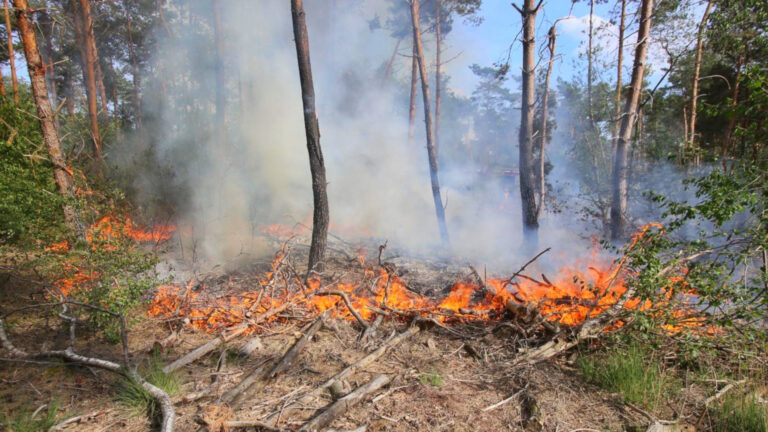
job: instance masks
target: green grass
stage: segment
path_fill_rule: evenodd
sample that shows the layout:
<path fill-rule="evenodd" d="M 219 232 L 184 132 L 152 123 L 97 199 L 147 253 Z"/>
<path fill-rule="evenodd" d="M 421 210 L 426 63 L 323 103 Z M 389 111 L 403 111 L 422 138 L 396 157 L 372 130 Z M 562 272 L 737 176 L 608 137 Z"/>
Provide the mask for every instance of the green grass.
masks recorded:
<path fill-rule="evenodd" d="M 439 387 L 443 384 L 444 380 L 443 379 L 438 372 L 433 371 L 428 373 L 420 375 L 418 379 L 421 384 L 426 385 L 430 385 L 435 387 Z"/>
<path fill-rule="evenodd" d="M 53 399 L 46 407 L 36 413 L 34 409 L 28 404 L 22 405 L 12 414 L 8 412 L 3 413 L 0 423 L 3 430 L 15 432 L 31 432 L 46 431 L 61 421 L 58 414 L 59 408 L 59 403 Z"/>
<path fill-rule="evenodd" d="M 141 384 L 131 377 L 127 376 L 117 384 L 117 400 L 131 412 L 135 414 L 146 412 L 153 418 L 156 411 L 156 403 L 153 397 L 143 388 Z M 162 372 L 163 364 L 156 358 L 151 360 L 149 365 L 142 375 L 150 383 L 165 391 L 168 395 L 172 397 L 178 394 L 181 387 L 181 383 L 178 377 L 174 373 L 169 374 Z"/>
<path fill-rule="evenodd" d="M 759 403 L 754 396 L 734 395 L 724 397 L 722 402 L 717 408 L 714 415 L 715 430 L 721 432 L 766 432 L 768 429 L 768 407 L 764 404 Z"/>
<path fill-rule="evenodd" d="M 604 389 L 622 394 L 626 401 L 654 411 L 675 389 L 674 377 L 667 373 L 649 351 L 637 345 L 632 345 L 621 349 L 613 349 L 608 352 L 581 357 L 577 361 L 577 365 L 586 379 Z"/>

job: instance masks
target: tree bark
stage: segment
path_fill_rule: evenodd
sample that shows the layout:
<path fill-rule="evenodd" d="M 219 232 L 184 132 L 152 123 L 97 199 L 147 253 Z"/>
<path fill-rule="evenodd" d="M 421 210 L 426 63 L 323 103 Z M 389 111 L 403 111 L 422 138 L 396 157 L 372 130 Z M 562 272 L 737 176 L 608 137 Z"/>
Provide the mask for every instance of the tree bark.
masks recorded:
<path fill-rule="evenodd" d="M 409 141 L 409 149 L 412 145 L 415 133 L 415 119 L 416 99 L 418 76 L 418 72 L 416 44 L 416 39 L 414 35 L 412 45 L 412 57 L 411 80 L 410 94 L 409 113 L 409 133 L 408 137 Z"/>
<path fill-rule="evenodd" d="M 312 238 L 310 249 L 307 275 L 314 270 L 321 270 L 327 243 L 327 235 L 329 220 L 329 210 L 327 194 L 326 174 L 320 140 L 319 125 L 316 110 L 309 46 L 303 0 L 291 0 L 291 9 L 301 87 L 304 112 L 304 119 L 312 182 L 314 208 Z"/>
<path fill-rule="evenodd" d="M 628 154 L 632 133 L 636 118 L 642 86 L 653 8 L 653 0 L 641 0 L 641 17 L 630 86 L 631 90 L 630 96 L 627 100 L 621 118 L 621 125 L 616 147 L 612 179 L 612 198 L 610 214 L 611 220 L 611 237 L 614 241 L 622 239 L 625 231 L 628 189 Z"/>
<path fill-rule="evenodd" d="M 129 60 L 131 64 L 133 91 L 133 101 L 134 119 L 137 130 L 142 128 L 142 118 L 140 92 L 140 78 L 135 51 L 134 41 L 132 36 L 133 32 L 132 27 L 132 22 L 130 16 L 126 10 L 127 22 L 127 29 L 129 53 Z"/>
<path fill-rule="evenodd" d="M 3 0 L 4 4 L 4 11 L 8 42 L 8 49 L 12 84 L 13 100 L 15 104 L 19 103 L 18 83 L 15 64 L 15 58 L 13 46 L 13 39 L 8 0 Z"/>
<path fill-rule="evenodd" d="M 67 200 L 72 198 L 73 194 L 71 174 L 67 167 L 53 120 L 54 115 L 49 98 L 45 80 L 45 70 L 37 44 L 33 26 L 28 17 L 28 5 L 27 0 L 12 0 L 16 11 L 17 22 L 25 53 L 32 91 L 37 109 L 37 113 L 45 145 L 53 168 L 54 178 L 59 192 L 65 199 L 63 211 L 66 224 L 76 233 L 81 233 L 80 225 L 76 211 Z"/>
<path fill-rule="evenodd" d="M 689 135 L 687 146 L 688 150 L 695 152 L 694 158 L 694 162 L 697 166 L 702 158 L 696 148 L 696 138 L 695 133 L 697 113 L 698 96 L 700 73 L 703 54 L 704 36 L 705 29 L 711 10 L 714 0 L 709 0 L 698 29 L 697 38 L 697 48 L 694 66 L 694 75 L 692 83 L 690 114 L 688 131 Z"/>
<path fill-rule="evenodd" d="M 735 128 L 737 120 L 735 109 L 739 104 L 740 80 L 742 71 L 742 67 L 745 62 L 743 54 L 739 54 L 737 59 L 736 70 L 731 98 L 731 106 L 732 114 L 727 127 L 721 151 L 721 157 L 725 158 L 731 149 L 731 143 L 733 136 L 733 132 Z"/>
<path fill-rule="evenodd" d="M 556 44 L 556 28 L 554 24 L 549 31 L 548 36 L 548 42 L 549 60 L 544 83 L 544 94 L 542 100 L 542 125 L 541 136 L 539 170 L 539 193 L 537 211 L 537 220 L 540 215 L 543 208 L 546 194 L 545 167 L 545 154 L 547 141 L 549 106 L 550 80 L 555 56 Z"/>
<path fill-rule="evenodd" d="M 2 68 L 0 68 L 0 97 L 5 97 L 6 95 L 6 91 L 4 83 L 4 81 L 2 73 Z"/>
<path fill-rule="evenodd" d="M 440 190 L 438 174 L 438 161 L 435 147 L 434 132 L 430 107 L 430 95 L 426 67 L 424 59 L 423 50 L 419 25 L 419 0 L 411 0 L 411 11 L 413 31 L 416 49 L 416 56 L 421 80 L 425 120 L 427 146 L 432 192 L 440 235 L 443 246 L 449 246 L 450 242 Z"/>
<path fill-rule="evenodd" d="M 97 90 L 101 99 L 101 107 L 108 116 L 108 100 L 105 89 L 102 70 L 100 66 L 98 52 L 95 41 L 94 25 L 90 7 L 90 0 L 80 0 L 80 4 L 81 22 L 83 26 L 83 36 L 85 44 L 86 55 L 88 61 L 93 63 L 94 77 Z"/>
<path fill-rule="evenodd" d="M 382 78 L 382 84 L 385 84 L 389 79 L 395 59 L 398 53 L 399 48 L 402 42 L 402 38 L 399 38 L 397 41 L 391 57 L 387 64 L 384 74 Z"/>
<path fill-rule="evenodd" d="M 523 223 L 523 231 L 527 242 L 535 242 L 537 238 L 538 224 L 532 151 L 533 153 L 533 131 L 535 88 L 535 25 L 536 16 L 541 5 L 541 1 L 535 6 L 535 0 L 524 0 L 523 10 L 512 4 L 521 15 L 523 23 L 523 54 L 521 122 L 519 134 L 519 168 Z"/>
<path fill-rule="evenodd" d="M 434 124 L 435 144 L 435 150 L 439 160 L 440 140 L 440 122 L 441 100 L 441 44 L 442 40 L 441 25 L 441 18 L 440 14 L 441 2 L 440 0 L 435 0 L 435 16 L 436 22 L 435 26 L 436 40 L 436 53 L 435 76 L 435 120 Z"/>
<path fill-rule="evenodd" d="M 88 0 L 80 0 L 80 5 L 78 5 L 77 0 L 70 0 L 70 5 L 72 12 L 74 23 L 74 29 L 76 40 L 80 50 L 84 78 L 90 125 L 94 149 L 94 155 L 99 162 L 103 160 L 102 141 L 99 129 L 98 116 L 98 92 L 96 82 L 96 76 L 95 57 L 90 47 L 87 36 L 87 27 L 82 8 L 82 3 L 89 7 Z"/>
<path fill-rule="evenodd" d="M 225 92 L 224 47 L 222 18 L 221 13 L 220 0 L 213 0 L 212 4 L 214 15 L 214 22 L 213 22 L 216 53 L 215 80 L 216 92 L 215 96 L 216 114 L 216 123 L 217 137 L 222 148 L 226 147 L 228 142 L 226 124 L 226 96 Z"/>
<path fill-rule="evenodd" d="M 594 125 L 592 93 L 593 71 L 593 26 L 594 4 L 594 0 L 590 0 L 590 10 L 588 32 L 588 47 L 587 58 L 588 62 L 587 79 L 587 106 L 590 123 Z"/>
<path fill-rule="evenodd" d="M 612 141 L 612 150 L 615 154 L 616 145 L 620 129 L 621 102 L 622 98 L 623 80 L 623 60 L 624 38 L 626 27 L 626 0 L 621 0 L 621 11 L 619 27 L 618 46 L 617 73 L 617 79 L 615 93 L 615 122 Z"/>

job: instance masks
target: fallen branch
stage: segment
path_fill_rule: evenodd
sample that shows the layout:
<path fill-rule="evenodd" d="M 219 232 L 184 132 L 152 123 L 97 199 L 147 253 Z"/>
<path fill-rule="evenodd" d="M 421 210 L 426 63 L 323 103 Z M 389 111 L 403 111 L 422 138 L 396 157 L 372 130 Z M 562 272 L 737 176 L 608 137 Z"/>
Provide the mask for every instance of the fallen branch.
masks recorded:
<path fill-rule="evenodd" d="M 483 412 L 487 412 L 495 409 L 509 402 L 517 397 L 525 391 L 527 387 L 524 387 L 524 388 L 515 393 L 509 397 L 502 400 L 501 401 L 489 406 L 482 409 L 481 411 Z"/>
<path fill-rule="evenodd" d="M 717 400 L 723 397 L 723 396 L 737 385 L 743 384 L 747 380 L 740 380 L 735 382 L 730 383 L 725 386 L 719 391 L 714 395 L 706 399 L 704 404 L 706 408 L 712 403 Z"/>
<path fill-rule="evenodd" d="M 362 318 L 358 312 L 353 306 L 346 292 L 340 291 L 327 291 L 325 292 L 319 292 L 314 295 L 321 296 L 328 296 L 333 295 L 341 297 L 350 312 L 360 324 L 364 328 L 368 328 L 369 324 Z"/>
<path fill-rule="evenodd" d="M 213 351 L 221 345 L 231 340 L 244 332 L 248 328 L 248 324 L 244 323 L 226 330 L 215 338 L 198 347 L 192 351 L 173 362 L 167 365 L 163 369 L 164 374 L 170 373 L 200 358 Z"/>
<path fill-rule="evenodd" d="M 314 397 L 320 394 L 337 382 L 345 379 L 359 370 L 364 368 L 371 364 L 392 348 L 420 331 L 420 327 L 414 325 L 410 327 L 405 331 L 390 339 L 384 343 L 377 349 L 344 369 L 314 389 L 298 397 L 298 398 L 290 404 L 293 405 L 308 398 Z M 266 419 L 270 420 L 279 413 L 274 413 Z M 287 405 L 283 411 L 286 411 L 290 405 Z"/>
<path fill-rule="evenodd" d="M 174 428 L 175 413 L 171 399 L 166 392 L 146 381 L 127 365 L 123 365 L 107 360 L 80 355 L 70 346 L 63 350 L 43 351 L 35 353 L 28 353 L 14 346 L 10 341 L 5 330 L 5 324 L 0 318 L 0 344 L 15 357 L 23 359 L 58 358 L 88 366 L 104 369 L 117 374 L 126 374 L 138 383 L 153 397 L 160 407 L 162 415 L 161 432 L 173 432 Z M 124 326 L 124 319 L 120 323 Z"/>
<path fill-rule="evenodd" d="M 313 336 L 322 326 L 327 315 L 327 312 L 324 313 L 314 321 L 304 333 L 266 373 L 262 374 L 260 369 L 258 369 L 245 378 L 234 388 L 222 396 L 222 401 L 229 402 L 232 407 L 236 408 L 240 406 L 244 400 L 249 394 L 262 388 L 272 379 L 292 366 L 297 357 L 304 349 Z"/>
<path fill-rule="evenodd" d="M 544 254 L 552 249 L 549 247 L 542 251 L 532 258 L 527 262 L 511 276 L 505 279 L 506 284 L 509 284 L 527 268 L 531 264 Z"/>
<path fill-rule="evenodd" d="M 74 423 L 78 423 L 84 420 L 89 420 L 94 418 L 108 413 L 112 411 L 110 408 L 106 410 L 98 410 L 85 414 L 73 417 L 63 421 L 51 427 L 48 431 L 58 431 L 64 429 L 65 427 Z"/>
<path fill-rule="evenodd" d="M 299 431 L 312 432 L 321 430 L 332 423 L 332 421 L 343 414 L 352 407 L 360 403 L 365 397 L 387 385 L 392 380 L 389 376 L 382 374 L 360 387 L 329 405 L 318 414 L 301 426 Z"/>

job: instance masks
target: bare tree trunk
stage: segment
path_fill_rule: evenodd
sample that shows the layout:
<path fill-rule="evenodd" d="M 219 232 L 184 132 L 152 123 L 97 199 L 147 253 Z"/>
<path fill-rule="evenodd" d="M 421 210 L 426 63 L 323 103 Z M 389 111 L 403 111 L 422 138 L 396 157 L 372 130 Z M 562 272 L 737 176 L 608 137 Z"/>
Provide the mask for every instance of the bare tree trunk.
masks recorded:
<path fill-rule="evenodd" d="M 392 68 L 400 46 L 403 38 L 399 38 L 396 44 L 391 57 L 387 64 L 384 74 L 382 78 L 382 84 L 384 84 L 388 81 L 391 74 Z"/>
<path fill-rule="evenodd" d="M 617 73 L 617 77 L 615 93 L 615 109 L 614 128 L 612 140 L 612 152 L 615 153 L 616 145 L 620 129 L 621 102 L 622 98 L 623 80 L 623 60 L 624 38 L 626 27 L 626 0 L 621 0 L 621 11 L 619 27 L 618 46 Z"/>
<path fill-rule="evenodd" d="M 8 0 L 3 0 L 4 4 L 5 22 L 7 31 L 8 47 L 9 58 L 12 84 L 13 100 L 15 104 L 19 103 L 18 81 L 16 73 L 14 49 L 13 48 L 13 39 Z"/>
<path fill-rule="evenodd" d="M 736 70 L 731 98 L 731 110 L 734 111 L 739 102 L 740 82 L 742 67 L 745 62 L 743 54 L 739 54 L 737 61 Z M 733 136 L 733 132 L 736 126 L 737 116 L 733 111 L 727 127 L 721 151 L 721 157 L 724 159 L 728 154 L 731 149 L 731 143 Z"/>
<path fill-rule="evenodd" d="M 706 26 L 714 0 L 709 0 L 698 29 L 697 38 L 697 48 L 694 66 L 694 75 L 692 85 L 689 126 L 688 129 L 689 136 L 687 146 L 688 150 L 695 152 L 694 161 L 697 166 L 701 160 L 701 156 L 697 150 L 695 141 L 696 141 L 695 131 L 696 125 L 699 84 L 700 73 L 703 54 L 704 34 Z"/>
<path fill-rule="evenodd" d="M 523 225 L 523 231 L 527 242 L 535 242 L 537 238 L 538 224 L 533 163 L 533 132 L 535 85 L 535 24 L 536 16 L 541 6 L 541 1 L 535 6 L 535 0 L 524 0 L 523 8 L 522 10 L 513 3 L 513 7 L 521 14 L 523 25 L 523 54 L 521 124 L 519 134 L 519 158 L 520 188 L 522 205 Z"/>
<path fill-rule="evenodd" d="M 217 136 L 222 147 L 226 147 L 228 142 L 226 124 L 226 96 L 225 91 L 224 48 L 223 30 L 220 4 L 220 0 L 213 0 L 212 4 L 214 15 L 214 35 L 216 50 L 215 82 L 216 88 L 215 102 L 216 108 L 216 124 Z"/>
<path fill-rule="evenodd" d="M 48 95 L 45 80 L 45 71 L 38 47 L 33 27 L 28 16 L 28 5 L 27 0 L 12 0 L 16 11 L 17 22 L 24 49 L 28 69 L 30 77 L 30 82 L 37 109 L 37 113 L 48 155 L 53 166 L 54 178 L 59 192 L 65 199 L 63 210 L 65 221 L 70 228 L 78 234 L 81 230 L 76 211 L 67 200 L 73 196 L 71 177 L 66 165 L 66 161 L 62 152 L 60 143 L 53 120 L 53 112 Z"/>
<path fill-rule="evenodd" d="M 101 105 L 106 115 L 109 115 L 108 108 L 108 100 L 104 85 L 103 74 L 99 62 L 98 52 L 95 41 L 94 25 L 90 7 L 90 0 L 80 0 L 80 6 L 81 20 L 83 27 L 83 36 L 85 44 L 85 48 L 88 61 L 93 63 L 94 77 L 95 83 L 101 99 Z"/>
<path fill-rule="evenodd" d="M 622 114 L 620 131 L 615 152 L 612 183 L 612 198 L 610 214 L 611 218 L 611 238 L 618 241 L 624 236 L 626 220 L 628 185 L 628 153 L 634 124 L 637 117 L 637 113 L 642 86 L 653 8 L 653 0 L 641 0 L 641 17 L 630 86 L 631 90 L 630 96 L 627 100 Z"/>
<path fill-rule="evenodd" d="M 441 44 L 442 40 L 441 27 L 441 17 L 440 12 L 441 4 L 441 0 L 435 0 L 435 15 L 436 23 L 435 27 L 436 37 L 436 48 L 435 81 L 435 120 L 434 124 L 435 146 L 435 151 L 439 156 L 440 144 L 440 122 L 441 100 Z"/>
<path fill-rule="evenodd" d="M 417 54 L 416 45 L 416 36 L 413 37 L 412 62 L 410 95 L 409 114 L 409 147 L 411 149 L 415 133 L 415 119 L 416 99 L 418 76 Z"/>
<path fill-rule="evenodd" d="M 4 81 L 2 73 L 2 68 L 0 68 L 0 97 L 5 97 L 6 95 L 6 91 L 4 83 Z"/>
<path fill-rule="evenodd" d="M 132 22 L 130 16 L 126 10 L 127 22 L 127 29 L 129 45 L 129 60 L 131 63 L 132 70 L 133 94 L 133 101 L 134 117 L 137 129 L 142 129 L 142 118 L 140 92 L 140 77 L 136 57 L 134 43 L 132 35 Z"/>
<path fill-rule="evenodd" d="M 432 192 L 440 235 L 443 246 L 448 247 L 450 242 L 440 190 L 438 174 L 438 162 L 434 139 L 434 129 L 430 109 L 430 95 L 426 67 L 424 59 L 423 50 L 419 25 L 419 0 L 411 0 L 411 11 L 413 31 L 416 49 L 416 58 L 418 63 L 419 73 L 421 79 L 426 131 L 427 145 L 427 150 L 429 163 Z"/>
<path fill-rule="evenodd" d="M 304 120 L 311 173 L 314 205 L 312 239 L 310 248 L 308 268 L 308 274 L 314 270 L 321 270 L 327 242 L 327 235 L 329 220 L 329 213 L 327 193 L 326 175 L 322 151 L 320 144 L 320 133 L 315 104 L 315 98 L 311 68 L 310 55 L 303 0 L 291 0 L 291 6 L 294 36 L 296 47 L 304 111 Z"/>
<path fill-rule="evenodd" d="M 544 206 L 544 202 L 546 195 L 545 166 L 545 158 L 547 141 L 549 106 L 549 96 L 550 80 L 555 56 L 556 44 L 556 28 L 554 24 L 549 31 L 548 36 L 548 42 L 549 60 L 545 78 L 544 89 L 544 93 L 542 101 L 542 122 L 539 169 L 539 193 L 537 211 L 537 218 L 539 217 Z"/>
<path fill-rule="evenodd" d="M 40 30 L 43 40 L 41 53 L 46 74 L 46 83 L 50 93 L 51 104 L 55 111 L 58 103 L 57 88 L 55 79 L 55 75 L 53 39 L 52 35 L 55 24 L 48 12 L 48 1 L 42 1 L 43 10 L 38 11 L 37 26 Z M 60 128 L 58 113 L 54 112 L 54 122 L 57 132 Z"/>
<path fill-rule="evenodd" d="M 590 0 L 590 9 L 588 33 L 588 47 L 587 58 L 588 62 L 587 79 L 587 106 L 590 123 L 594 124 L 592 93 L 593 71 L 593 26 L 594 4 L 594 0 Z"/>
<path fill-rule="evenodd" d="M 79 7 L 76 0 L 70 0 L 70 6 L 72 10 L 75 31 L 76 41 L 80 49 L 88 108 L 89 119 L 94 148 L 94 154 L 98 162 L 103 161 L 102 142 L 99 130 L 98 115 L 98 92 L 96 82 L 96 60 L 87 38 L 87 27 L 83 12 L 81 8 L 83 2 L 88 6 L 88 0 L 82 0 Z"/>

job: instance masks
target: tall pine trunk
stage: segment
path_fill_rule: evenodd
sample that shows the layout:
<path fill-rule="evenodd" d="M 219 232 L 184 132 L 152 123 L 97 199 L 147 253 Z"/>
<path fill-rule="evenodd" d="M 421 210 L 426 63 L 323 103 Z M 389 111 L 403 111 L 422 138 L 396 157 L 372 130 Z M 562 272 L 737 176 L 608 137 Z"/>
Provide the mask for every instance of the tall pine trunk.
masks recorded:
<path fill-rule="evenodd" d="M 435 16 L 436 22 L 435 26 L 436 40 L 436 52 L 435 75 L 435 120 L 434 124 L 435 144 L 435 149 L 439 160 L 440 142 L 440 123 L 441 101 L 441 46 L 442 42 L 441 23 L 441 17 L 440 13 L 441 9 L 441 4 L 440 0 L 435 0 Z"/>
<path fill-rule="evenodd" d="M 76 210 L 67 200 L 73 196 L 72 179 L 65 160 L 53 120 L 53 112 L 49 98 L 45 80 L 45 70 L 37 44 L 33 26 L 27 15 L 29 13 L 27 0 L 14 0 L 19 31 L 23 44 L 32 91 L 37 109 L 37 114 L 48 155 L 53 168 L 54 178 L 59 192 L 65 199 L 63 210 L 65 221 L 74 232 L 81 234 L 81 229 Z"/>
<path fill-rule="evenodd" d="M 307 277 L 313 270 L 321 271 L 327 243 L 327 234 L 329 222 L 329 210 L 327 192 L 326 174 L 320 140 L 319 125 L 316 110 L 308 37 L 305 15 L 302 0 L 291 0 L 291 7 L 294 37 L 295 40 L 304 112 L 304 121 L 312 181 L 314 211 L 313 220 L 312 238 L 309 255 L 308 270 Z"/>
<path fill-rule="evenodd" d="M 135 51 L 135 47 L 133 37 L 132 22 L 130 17 L 126 12 L 127 20 L 127 31 L 129 46 L 129 60 L 131 64 L 131 69 L 133 89 L 133 103 L 134 119 L 137 130 L 142 128 L 142 118 L 140 92 L 140 78 Z"/>
<path fill-rule="evenodd" d="M 709 0 L 698 29 L 697 38 L 697 48 L 694 66 L 694 75 L 692 85 L 689 126 L 688 129 L 689 136 L 687 145 L 688 151 L 695 152 L 694 161 L 697 166 L 700 162 L 701 156 L 696 147 L 696 123 L 697 115 L 699 83 L 701 66 L 703 54 L 704 36 L 707 21 L 709 17 L 714 0 Z"/>
<path fill-rule="evenodd" d="M 523 23 L 523 54 L 521 124 L 519 134 L 519 160 L 520 188 L 522 205 L 523 231 L 527 241 L 535 243 L 537 239 L 538 223 L 533 162 L 533 133 L 535 86 L 535 22 L 541 3 L 535 5 L 533 0 L 525 0 L 522 10 L 513 4 L 521 15 Z"/>
<path fill-rule="evenodd" d="M 739 54 L 737 59 L 736 72 L 732 89 L 731 100 L 731 114 L 725 134 L 721 150 L 721 156 L 723 159 L 724 164 L 725 160 L 732 148 L 733 133 L 737 122 L 737 117 L 735 110 L 739 103 L 740 83 L 741 79 L 742 67 L 745 63 L 743 54 Z"/>
<path fill-rule="evenodd" d="M 418 78 L 417 52 L 416 47 L 416 38 L 414 34 L 412 41 L 412 60 L 410 93 L 409 108 L 409 132 L 408 136 L 409 142 L 409 147 L 411 149 L 415 133 L 415 120 L 416 98 Z"/>
<path fill-rule="evenodd" d="M 19 98 L 18 83 L 15 64 L 15 58 L 13 44 L 13 39 L 8 0 L 3 0 L 4 4 L 5 24 L 6 24 L 8 44 L 8 51 L 12 84 L 13 100 L 15 104 L 19 104 Z"/>
<path fill-rule="evenodd" d="M 640 22 L 630 85 L 631 89 L 630 95 L 626 102 L 621 119 L 621 125 L 615 152 L 612 180 L 612 199 L 610 212 L 611 222 L 611 237 L 614 241 L 622 239 L 625 235 L 628 192 L 628 159 L 633 129 L 638 113 L 637 114 L 642 87 L 653 8 L 653 0 L 642 0 L 641 5 Z"/>
<path fill-rule="evenodd" d="M 72 13 L 76 42 L 79 48 L 84 78 L 90 126 L 94 149 L 94 156 L 98 162 L 103 161 L 102 141 L 99 129 L 98 116 L 98 92 L 96 82 L 96 60 L 87 38 L 86 25 L 82 8 L 82 2 L 78 6 L 78 0 L 70 0 L 70 6 Z M 86 5 L 88 5 L 87 0 L 84 0 Z"/>
<path fill-rule="evenodd" d="M 216 122 L 215 126 L 218 139 L 221 147 L 225 148 L 228 142 L 226 124 L 226 96 L 225 91 L 224 48 L 223 29 L 221 11 L 220 0 L 213 0 L 212 4 L 214 16 L 213 29 L 214 27 L 215 50 L 216 56 L 215 60 L 216 64 L 215 69 L 215 87 Z"/>
<path fill-rule="evenodd" d="M 438 163 L 434 137 L 434 130 L 431 113 L 430 104 L 430 95 L 427 72 L 423 52 L 423 48 L 419 26 L 419 0 L 411 0 L 411 10 L 413 31 L 416 49 L 416 57 L 421 81 L 424 110 L 428 156 L 432 191 L 436 214 L 441 240 L 444 246 L 448 247 L 450 242 L 440 190 L 438 174 Z"/>
<path fill-rule="evenodd" d="M 621 12 L 619 25 L 618 48 L 617 71 L 617 78 L 615 90 L 615 122 L 612 140 L 612 150 L 615 154 L 616 144 L 618 139 L 620 128 L 620 118 L 622 106 L 621 106 L 623 83 L 623 62 L 624 40 L 624 36 L 626 28 L 626 0 L 621 0 Z"/>
<path fill-rule="evenodd" d="M 398 53 L 399 48 L 402 42 L 402 38 L 398 38 L 391 57 L 386 66 L 384 74 L 382 78 L 382 84 L 384 84 L 389 80 L 395 59 Z"/>
<path fill-rule="evenodd" d="M 548 35 L 548 44 L 549 58 L 547 70 L 545 76 L 544 89 L 544 94 L 542 98 L 542 121 L 539 169 L 538 173 L 539 179 L 539 191 L 537 211 L 537 219 L 540 215 L 543 208 L 546 195 L 545 162 L 546 149 L 548 134 L 549 96 L 550 80 L 555 57 L 556 45 L 556 27 L 553 25 L 550 29 Z"/>

